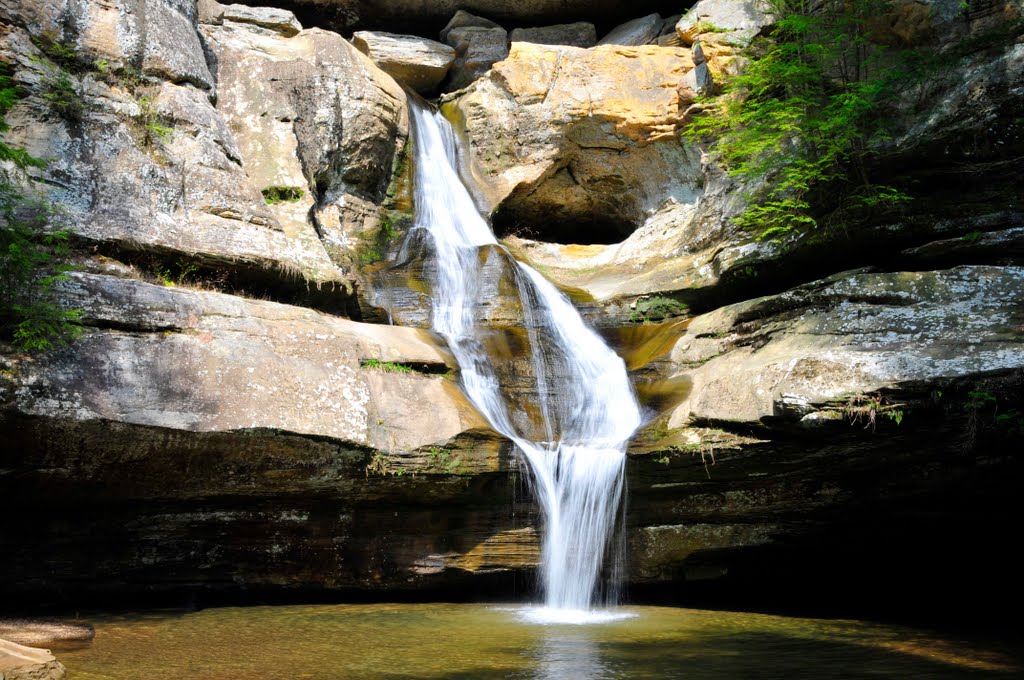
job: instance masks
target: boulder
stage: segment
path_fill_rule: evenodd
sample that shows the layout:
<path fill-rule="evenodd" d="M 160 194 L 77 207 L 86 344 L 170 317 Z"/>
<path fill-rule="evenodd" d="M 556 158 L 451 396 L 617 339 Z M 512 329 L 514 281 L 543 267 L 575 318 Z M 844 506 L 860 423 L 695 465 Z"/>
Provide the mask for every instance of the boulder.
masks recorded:
<path fill-rule="evenodd" d="M 68 623 L 54 621 L 11 618 L 2 618 L 0 622 L 0 634 L 3 640 L 20 644 L 40 647 L 56 643 L 68 644 L 87 643 L 95 637 L 95 630 L 90 624 Z"/>
<path fill-rule="evenodd" d="M 470 84 L 489 70 L 493 64 L 502 60 L 509 54 L 508 35 L 504 28 L 490 28 L 475 26 L 467 26 L 453 29 L 447 33 L 446 42 L 454 48 L 456 55 L 447 85 L 448 89 L 461 89 Z"/>
<path fill-rule="evenodd" d="M 441 41 L 447 41 L 448 34 L 454 29 L 468 27 L 497 28 L 503 28 L 499 24 L 486 18 L 474 15 L 460 8 L 452 17 L 441 31 L 439 36 Z"/>
<path fill-rule="evenodd" d="M 377 66 L 393 77 L 409 86 L 421 94 L 428 94 L 434 92 L 446 75 L 455 58 L 455 50 L 450 46 L 420 37 L 400 35 L 382 32 L 359 31 L 354 34 L 352 41 L 356 48 L 370 57 Z"/>
<path fill-rule="evenodd" d="M 856 398 L 909 385 L 938 387 L 950 382 L 1024 368 L 1024 342 L 1019 333 L 1019 318 L 1007 311 L 1017 304 L 1024 277 L 1024 267 L 963 266 L 941 271 L 839 274 L 785 293 L 731 305 L 694 319 L 672 350 L 671 360 L 692 385 L 688 397 L 672 413 L 670 427 L 687 423 L 690 419 L 756 423 L 774 418 L 812 424 L 826 416 L 827 408 Z"/>
<path fill-rule="evenodd" d="M 476 170 L 500 232 L 516 231 L 516 224 L 528 230 L 546 229 L 554 240 L 576 234 L 582 244 L 621 241 L 669 191 L 680 200 L 691 193 L 699 171 L 677 135 L 695 95 L 685 82 L 693 66 L 688 48 L 632 47 L 605 45 L 590 49 L 514 43 L 509 56 L 463 94 L 446 99 L 441 109 L 464 130 L 478 166 Z M 564 235 L 553 233 L 562 226 Z"/>
<path fill-rule="evenodd" d="M 0 639 L 0 677 L 4 680 L 61 680 L 66 677 L 66 670 L 49 651 L 25 646 L 5 640 Z"/>
<path fill-rule="evenodd" d="M 530 28 L 514 28 L 510 34 L 510 42 L 528 42 L 536 44 L 559 45 L 567 45 L 579 47 L 592 47 L 596 42 L 596 34 L 594 25 L 587 22 L 578 22 L 574 23 Z"/>
<path fill-rule="evenodd" d="M 775 19 L 761 9 L 758 0 L 700 0 L 679 19 L 675 29 L 685 44 L 690 45 L 701 36 L 710 33 L 719 33 L 734 44 L 742 46 L 748 43 Z"/>
<path fill-rule="evenodd" d="M 603 45 L 619 45 L 632 46 L 645 45 L 654 41 L 662 34 L 663 19 L 659 14 L 655 13 L 626 22 L 614 28 L 597 43 Z"/>
<path fill-rule="evenodd" d="M 283 192 L 288 198 L 267 206 L 286 232 L 314 236 L 337 267 L 351 275 L 358 266 L 359 246 L 379 226 L 379 210 L 408 135 L 408 117 L 403 89 L 347 41 L 336 34 L 313 28 L 288 39 L 247 24 L 229 24 L 203 27 L 212 50 L 218 56 L 220 95 L 216 105 L 238 145 L 240 158 L 254 187 L 261 192 Z"/>
<path fill-rule="evenodd" d="M 196 432 L 223 432 L 248 428 L 263 428 L 336 439 L 356 445 L 406 451 L 445 442 L 468 429 L 485 427 L 453 383 L 438 375 L 414 372 L 389 373 L 365 367 L 367 361 L 420 366 L 443 374 L 453 360 L 423 331 L 389 326 L 362 324 L 296 307 L 174 287 L 167 287 L 104 274 L 75 272 L 63 291 L 67 304 L 82 310 L 84 324 L 93 327 L 67 351 L 22 367 L 13 396 L 15 408 L 23 414 L 49 419 L 102 420 Z M 407 408 L 412 403 L 432 403 L 430 413 Z M 129 333 L 101 328 L 132 329 Z"/>
<path fill-rule="evenodd" d="M 301 32 L 302 27 L 292 12 L 278 8 L 268 7 L 251 7 L 246 5 L 235 4 L 222 7 L 219 17 L 224 20 L 255 25 L 280 34 L 285 37 L 291 37 Z"/>

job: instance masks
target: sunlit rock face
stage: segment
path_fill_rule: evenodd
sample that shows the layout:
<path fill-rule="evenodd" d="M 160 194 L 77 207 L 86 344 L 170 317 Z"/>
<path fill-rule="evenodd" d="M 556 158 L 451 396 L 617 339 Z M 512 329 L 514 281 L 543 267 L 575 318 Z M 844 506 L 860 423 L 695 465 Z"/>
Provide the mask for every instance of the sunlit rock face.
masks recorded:
<path fill-rule="evenodd" d="M 297 280 L 340 291 L 334 309 L 344 309 L 354 287 L 356 250 L 362 233 L 375 229 L 394 161 L 408 133 L 403 91 L 341 36 L 316 29 L 303 31 L 291 12 L 204 3 L 201 12 L 191 3 L 142 2 L 135 12 L 117 12 L 98 6 L 5 5 L 5 38 L 0 56 L 12 65 L 14 79 L 28 94 L 9 114 L 9 141 L 48 161 L 46 168 L 29 171 L 40 191 L 63 206 L 63 222 L 74 233 L 112 254 L 146 254 L 240 273 L 243 279 L 267 281 L 266 287 L 290 287 Z M 70 118 L 50 110 L 43 96 L 48 83 L 66 71 L 82 109 Z M 48 41 L 71 46 L 76 65 L 57 64 L 42 53 Z"/>

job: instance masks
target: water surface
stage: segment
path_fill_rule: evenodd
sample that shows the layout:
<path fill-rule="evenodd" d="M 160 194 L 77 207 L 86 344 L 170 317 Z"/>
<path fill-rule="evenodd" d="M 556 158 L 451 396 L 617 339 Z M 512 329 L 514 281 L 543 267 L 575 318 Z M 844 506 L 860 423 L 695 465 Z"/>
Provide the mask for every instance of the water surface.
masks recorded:
<path fill-rule="evenodd" d="M 843 620 L 817 620 L 754 614 L 653 607 L 621 607 L 609 621 L 584 625 L 534 623 L 535 613 L 526 607 L 454 604 L 376 604 L 219 608 L 186 613 L 168 612 L 90 618 L 97 635 L 88 647 L 54 651 L 69 670 L 69 680 L 258 680 L 393 678 L 557 680 L 628 678 L 746 679 L 1010 678 L 1020 677 L 1024 668 L 1008 653 L 910 628 Z"/>

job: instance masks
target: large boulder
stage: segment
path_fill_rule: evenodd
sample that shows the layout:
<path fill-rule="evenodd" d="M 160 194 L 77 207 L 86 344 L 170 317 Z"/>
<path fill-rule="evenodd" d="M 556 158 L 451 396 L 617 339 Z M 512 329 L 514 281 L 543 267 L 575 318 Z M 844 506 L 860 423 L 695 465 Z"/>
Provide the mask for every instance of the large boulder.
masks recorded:
<path fill-rule="evenodd" d="M 91 330 L 68 351 L 18 367 L 18 384 L 9 395 L 17 412 L 41 418 L 109 421 L 198 432 L 263 428 L 337 439 L 361 446 L 408 451 L 432 444 L 441 445 L 464 431 L 484 426 L 452 382 L 438 375 L 412 371 L 389 373 L 372 367 L 395 362 L 443 374 L 453 360 L 421 330 L 357 323 L 297 307 L 141 282 L 105 274 L 76 272 L 65 289 L 66 303 L 82 310 L 83 322 L 91 327 L 131 329 L 131 333 Z M 430 413 L 406 408 L 411 403 L 432 403 Z"/>
<path fill-rule="evenodd" d="M 656 13 L 628 21 L 614 28 L 600 40 L 599 44 L 606 45 L 619 45 L 632 46 L 645 45 L 656 40 L 662 34 L 663 20 L 659 14 Z"/>
<path fill-rule="evenodd" d="M 512 30 L 509 37 L 511 42 L 528 42 L 537 44 L 560 45 L 566 45 L 580 47 L 592 47 L 596 42 L 596 34 L 594 25 L 588 22 L 576 22 L 571 24 L 564 24 L 527 28 L 517 28 Z"/>
<path fill-rule="evenodd" d="M 424 38 L 380 32 L 361 31 L 354 33 L 352 41 L 356 48 L 371 58 L 375 64 L 388 74 L 422 94 L 433 93 L 447 74 L 448 70 L 455 58 L 455 51 L 452 47 Z"/>
<path fill-rule="evenodd" d="M 220 24 L 224 20 L 255 25 L 280 34 L 285 37 L 291 37 L 300 33 L 303 28 L 293 13 L 283 9 L 267 7 L 252 7 L 245 5 L 234 4 L 223 6 L 218 16 Z"/>
<path fill-rule="evenodd" d="M 462 9 L 458 9 L 439 34 L 440 40 L 446 41 L 449 33 L 454 29 L 466 27 L 503 28 L 500 24 L 484 17 L 474 15 Z"/>
<path fill-rule="evenodd" d="M 291 38 L 226 19 L 221 26 L 204 26 L 204 33 L 218 61 L 219 98 L 217 106 L 238 145 L 242 162 L 248 170 L 250 182 L 265 194 L 281 193 L 285 198 L 268 207 L 284 227 L 316 235 L 336 265 L 351 274 L 358 265 L 358 245 L 379 227 L 381 206 L 409 132 L 405 94 L 393 79 L 374 65 L 370 59 L 337 34 L 312 28 Z"/>
<path fill-rule="evenodd" d="M 48 650 L 29 647 L 5 640 L 0 639 L 0 677 L 4 680 L 61 680 L 66 677 L 66 670 Z"/>
<path fill-rule="evenodd" d="M 686 44 L 691 44 L 704 34 L 711 33 L 723 34 L 728 40 L 740 45 L 746 44 L 774 20 L 758 0 L 701 0 L 680 18 L 676 25 L 676 31 Z"/>
<path fill-rule="evenodd" d="M 1024 368 L 1024 342 L 1020 335 L 1020 318 L 1011 311 L 1019 304 L 1024 272 L 1020 267 L 965 266 L 934 272 L 866 273 L 841 274 L 776 295 L 728 306 L 694 319 L 672 350 L 671 359 L 692 386 L 686 399 L 672 413 L 671 424 L 678 427 L 691 419 L 758 423 L 778 418 L 814 424 L 837 413 L 836 406 L 866 396 L 911 385 L 918 389 L 940 389 L 946 383 Z"/>
<path fill-rule="evenodd" d="M 455 49 L 456 56 L 447 85 L 447 89 L 459 89 L 469 85 L 489 70 L 493 64 L 505 58 L 509 52 L 507 31 L 500 27 L 465 26 L 451 29 L 445 37 L 446 42 Z"/>
<path fill-rule="evenodd" d="M 601 46 L 593 49 L 513 43 L 509 58 L 495 65 L 490 74 L 458 97 L 445 99 L 442 109 L 467 135 L 492 209 L 500 205 L 502 211 L 514 212 L 526 223 L 530 215 L 553 222 L 578 213 L 580 203 L 591 206 L 586 218 L 601 214 L 626 221 L 637 218 L 646 208 L 645 185 L 664 184 L 665 176 L 651 172 L 652 166 L 670 174 L 681 172 L 667 161 L 657 162 L 662 153 L 677 160 L 682 153 L 677 134 L 695 94 L 686 85 L 686 75 L 693 67 L 688 50 L 650 46 L 637 47 Z M 531 201 L 528 215 L 517 213 L 526 195 L 547 197 L 547 201 Z M 610 191 L 615 186 L 631 191 Z"/>

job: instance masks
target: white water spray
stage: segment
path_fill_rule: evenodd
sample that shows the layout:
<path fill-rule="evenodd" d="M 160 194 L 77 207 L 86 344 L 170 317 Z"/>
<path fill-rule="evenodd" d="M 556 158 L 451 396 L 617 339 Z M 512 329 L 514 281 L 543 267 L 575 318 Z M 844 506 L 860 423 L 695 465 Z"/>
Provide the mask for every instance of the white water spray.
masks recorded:
<path fill-rule="evenodd" d="M 446 338 L 460 366 L 464 391 L 495 429 L 515 442 L 531 469 L 533 486 L 545 520 L 540 570 L 546 608 L 566 612 L 589 609 L 599 597 L 602 569 L 617 570 L 620 557 L 611 543 L 623 491 L 625 444 L 642 420 L 623 362 L 582 319 L 570 302 L 534 269 L 513 260 L 497 242 L 486 221 L 480 216 L 457 170 L 457 143 L 453 130 L 441 115 L 411 101 L 415 130 L 415 228 L 430 233 L 435 248 L 436 270 L 432 297 L 434 330 Z M 479 249 L 488 246 L 500 249 L 513 265 L 530 345 L 544 439 L 536 442 L 513 424 L 494 365 L 484 349 L 484 329 L 476 320 L 482 268 Z"/>

